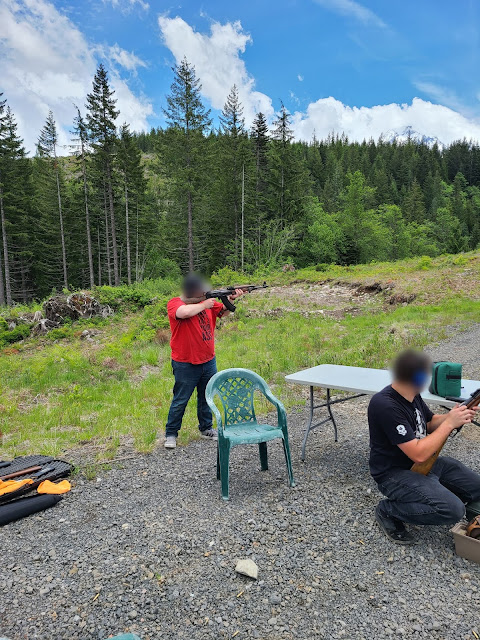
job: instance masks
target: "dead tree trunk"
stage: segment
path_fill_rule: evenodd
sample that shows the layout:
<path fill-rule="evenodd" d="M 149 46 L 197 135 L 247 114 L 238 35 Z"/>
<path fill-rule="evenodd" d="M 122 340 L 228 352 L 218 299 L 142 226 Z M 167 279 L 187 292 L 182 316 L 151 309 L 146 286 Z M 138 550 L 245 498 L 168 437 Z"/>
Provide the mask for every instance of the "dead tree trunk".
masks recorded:
<path fill-rule="evenodd" d="M 6 304 L 5 295 L 4 281 L 3 270 L 1 252 L 0 254 L 0 306 L 4 306 Z"/>
<path fill-rule="evenodd" d="M 98 264 L 98 285 L 102 287 L 102 279 L 101 258 L 101 248 L 100 233 L 100 229 L 98 226 L 97 233 L 97 242 Z"/>
<path fill-rule="evenodd" d="M 189 266 L 189 270 L 192 271 L 194 270 L 194 256 L 193 233 L 193 228 L 192 195 L 190 191 L 188 193 L 188 246 Z"/>
<path fill-rule="evenodd" d="M 115 217 L 114 206 L 111 169 L 110 164 L 111 163 L 107 162 L 107 186 L 110 216 L 110 223 L 112 242 L 113 261 L 114 281 L 116 287 L 120 284 L 117 246 Z"/>
<path fill-rule="evenodd" d="M 88 189 L 84 151 L 83 140 L 81 152 L 82 154 L 82 168 L 84 192 L 85 212 L 88 258 L 90 287 L 94 288 L 94 273 L 93 258 L 91 237 L 89 208 L 88 195 Z"/>
<path fill-rule="evenodd" d="M 127 279 L 129 286 L 132 282 L 131 275 L 131 265 L 130 242 L 129 217 L 129 197 L 127 183 L 125 180 L 125 210 L 126 232 L 126 242 L 127 264 Z"/>
<path fill-rule="evenodd" d="M 138 282 L 139 278 L 139 214 L 138 199 L 137 197 L 136 210 L 136 238 L 135 261 L 135 281 Z"/>
<path fill-rule="evenodd" d="M 9 258 L 5 216 L 3 194 L 3 190 L 0 185 L 0 221 L 2 233 L 3 254 L 4 260 L 5 295 L 6 305 L 11 306 L 12 304 L 11 282 L 10 273 Z"/>
<path fill-rule="evenodd" d="M 66 256 L 66 249 L 64 229 L 63 216 L 62 204 L 60 186 L 59 172 L 58 167 L 58 163 L 56 155 L 54 160 L 55 164 L 55 170 L 57 190 L 58 206 L 59 212 L 60 230 L 61 236 L 62 256 L 63 272 L 64 286 L 67 290 L 68 286 L 67 261 Z"/>
<path fill-rule="evenodd" d="M 110 287 L 112 283 L 111 262 L 110 257 L 109 228 L 108 227 L 108 214 L 107 197 L 106 190 L 104 184 L 104 203 L 105 225 L 105 231 L 106 253 L 107 271 L 108 277 L 108 281 Z"/>

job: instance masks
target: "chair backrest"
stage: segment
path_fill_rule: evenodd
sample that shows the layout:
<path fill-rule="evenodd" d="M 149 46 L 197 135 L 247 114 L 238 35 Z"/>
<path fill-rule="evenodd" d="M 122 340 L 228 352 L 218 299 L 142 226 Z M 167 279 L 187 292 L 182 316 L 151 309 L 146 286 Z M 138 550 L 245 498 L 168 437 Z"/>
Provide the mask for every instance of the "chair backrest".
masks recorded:
<path fill-rule="evenodd" d="M 224 423 L 223 428 L 240 423 L 251 422 L 256 422 L 254 406 L 254 393 L 257 389 L 264 393 L 268 387 L 266 383 L 262 378 L 252 371 L 239 368 L 241 369 L 227 369 L 219 372 L 212 377 L 207 385 L 206 396 L 208 402 L 213 404 L 215 396 L 219 396 L 224 412 Z"/>

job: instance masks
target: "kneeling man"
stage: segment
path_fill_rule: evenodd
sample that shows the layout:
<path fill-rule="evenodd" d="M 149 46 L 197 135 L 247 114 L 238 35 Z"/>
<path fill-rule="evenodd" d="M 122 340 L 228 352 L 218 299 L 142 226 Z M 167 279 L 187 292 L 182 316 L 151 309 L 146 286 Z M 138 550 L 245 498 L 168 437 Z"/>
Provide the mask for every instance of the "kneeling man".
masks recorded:
<path fill-rule="evenodd" d="M 410 470 L 413 463 L 425 462 L 440 448 L 450 433 L 459 427 L 472 421 L 475 411 L 459 405 L 448 413 L 441 415 L 433 414 L 420 396 L 428 381 L 431 369 L 431 363 L 426 353 L 407 351 L 399 356 L 393 365 L 393 383 L 373 396 L 369 404 L 368 415 L 370 435 L 370 471 L 380 490 L 386 497 L 376 508 L 376 520 L 383 531 L 393 541 L 400 544 L 411 544 L 415 541 L 403 524 L 428 525 L 454 524 L 465 516 L 465 503 L 480 500 L 480 475 L 453 458 L 444 456 L 437 459 L 430 473 L 426 476 Z"/>

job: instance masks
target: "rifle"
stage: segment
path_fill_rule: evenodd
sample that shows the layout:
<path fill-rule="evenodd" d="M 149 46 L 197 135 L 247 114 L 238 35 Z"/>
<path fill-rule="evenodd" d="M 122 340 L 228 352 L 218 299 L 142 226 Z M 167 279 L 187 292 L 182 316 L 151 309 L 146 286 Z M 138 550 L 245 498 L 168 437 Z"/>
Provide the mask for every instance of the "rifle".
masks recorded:
<path fill-rule="evenodd" d="M 235 293 L 235 290 L 240 289 L 245 293 L 250 293 L 255 290 L 268 288 L 266 281 L 261 285 L 248 285 L 228 286 L 222 289 L 216 289 L 205 292 L 202 297 L 194 298 L 181 298 L 185 304 L 195 304 L 211 298 L 218 298 L 224 305 L 226 309 L 232 312 L 236 311 L 236 306 L 229 301 L 228 297 Z"/>
<path fill-rule="evenodd" d="M 437 459 L 439 455 L 449 436 L 448 435 L 443 443 L 435 453 L 428 459 L 424 462 L 420 463 L 414 463 L 410 470 L 423 475 L 428 475 Z M 468 408 L 472 408 L 480 404 L 480 389 L 477 389 L 470 397 L 470 398 L 462 402 L 460 406 L 467 406 Z M 463 425 L 455 430 L 455 436 L 463 427 Z"/>
<path fill-rule="evenodd" d="M 23 475 L 27 475 L 41 470 L 42 466 L 33 466 L 28 468 L 11 473 L 4 476 L 0 477 L 0 480 L 4 481 L 12 479 Z"/>

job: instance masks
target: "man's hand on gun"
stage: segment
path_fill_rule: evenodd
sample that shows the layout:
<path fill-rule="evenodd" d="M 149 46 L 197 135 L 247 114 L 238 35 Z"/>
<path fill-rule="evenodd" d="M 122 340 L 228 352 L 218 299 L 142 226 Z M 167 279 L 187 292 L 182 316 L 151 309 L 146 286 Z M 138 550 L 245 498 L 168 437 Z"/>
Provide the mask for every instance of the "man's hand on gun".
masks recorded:
<path fill-rule="evenodd" d="M 479 409 L 479 407 L 469 408 L 464 404 L 453 407 L 447 415 L 445 422 L 448 424 L 452 431 L 461 427 L 466 424 L 470 424 L 474 418 L 475 414 Z"/>
<path fill-rule="evenodd" d="M 234 294 L 228 296 L 229 301 L 232 302 L 239 297 L 241 297 L 245 292 L 241 289 L 236 289 Z"/>

